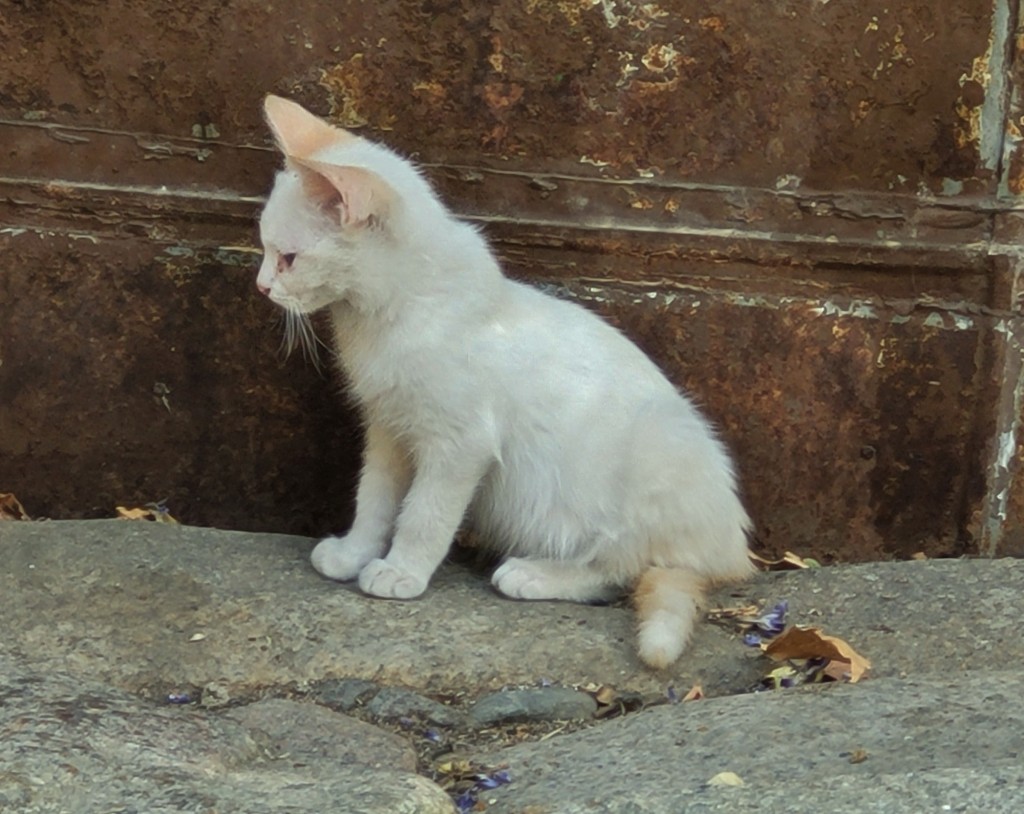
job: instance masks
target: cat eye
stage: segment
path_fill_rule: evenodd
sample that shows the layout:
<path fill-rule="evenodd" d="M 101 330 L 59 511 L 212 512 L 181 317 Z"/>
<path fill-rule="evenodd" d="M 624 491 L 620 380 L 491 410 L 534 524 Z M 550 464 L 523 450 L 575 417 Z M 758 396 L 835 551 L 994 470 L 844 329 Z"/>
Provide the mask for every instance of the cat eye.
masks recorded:
<path fill-rule="evenodd" d="M 291 267 L 296 257 L 296 253 L 286 253 L 281 255 L 281 259 L 283 263 L 287 267 Z"/>

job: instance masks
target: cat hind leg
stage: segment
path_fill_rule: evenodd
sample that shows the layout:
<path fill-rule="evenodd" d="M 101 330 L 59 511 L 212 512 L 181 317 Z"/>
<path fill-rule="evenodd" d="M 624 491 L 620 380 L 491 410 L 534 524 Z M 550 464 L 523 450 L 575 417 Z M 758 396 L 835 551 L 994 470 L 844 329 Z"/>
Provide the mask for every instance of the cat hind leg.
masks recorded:
<path fill-rule="evenodd" d="M 510 598 L 532 600 L 553 599 L 583 602 L 614 599 L 621 591 L 621 587 L 613 582 L 604 572 L 592 565 L 578 562 L 536 558 L 512 558 L 507 559 L 493 574 L 492 583 L 498 591 Z"/>

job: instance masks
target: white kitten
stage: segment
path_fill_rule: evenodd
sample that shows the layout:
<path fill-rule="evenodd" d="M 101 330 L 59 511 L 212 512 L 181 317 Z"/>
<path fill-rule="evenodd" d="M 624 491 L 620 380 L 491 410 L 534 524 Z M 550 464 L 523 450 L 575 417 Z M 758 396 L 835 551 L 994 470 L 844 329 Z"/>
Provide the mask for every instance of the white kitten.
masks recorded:
<path fill-rule="evenodd" d="M 480 234 L 448 212 L 413 166 L 388 150 L 320 120 L 293 102 L 269 95 L 264 108 L 285 161 L 260 220 L 265 255 L 257 280 L 260 290 L 298 319 L 326 307 L 333 320 L 338 357 L 366 422 L 366 446 L 354 524 L 346 536 L 322 540 L 311 555 L 314 567 L 328 578 L 357 581 L 365 593 L 398 599 L 419 596 L 448 551 L 459 524 L 467 515 L 484 540 L 507 556 L 492 578 L 497 589 L 511 598 L 593 600 L 632 585 L 639 615 L 639 655 L 649 666 L 664 667 L 679 657 L 689 637 L 705 584 L 745 576 L 752 570 L 747 557 L 748 518 L 739 500 L 729 457 L 707 423 L 637 347 L 585 309 L 505 278 Z"/>

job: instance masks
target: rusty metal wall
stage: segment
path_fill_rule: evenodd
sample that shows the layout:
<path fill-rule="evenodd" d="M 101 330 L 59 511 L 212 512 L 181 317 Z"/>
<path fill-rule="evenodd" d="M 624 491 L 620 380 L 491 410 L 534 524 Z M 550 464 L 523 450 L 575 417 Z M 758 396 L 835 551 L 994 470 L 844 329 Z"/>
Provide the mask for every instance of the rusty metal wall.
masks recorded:
<path fill-rule="evenodd" d="M 260 117 L 261 96 L 272 90 L 421 161 L 454 209 L 482 224 L 512 275 L 563 290 L 619 325 L 700 401 L 735 451 L 762 551 L 796 549 L 828 560 L 972 553 L 1024 555 L 1024 488 L 1018 470 L 1022 449 L 1020 245 L 1024 170 L 1021 35 L 1017 0 L 884 3 L 879 0 L 720 1 L 530 0 L 403 2 L 44 2 L 0 0 L 0 239 L 0 491 L 13 491 L 37 514 L 77 516 L 109 513 L 114 504 L 166 499 L 183 520 L 233 527 L 323 533 L 347 523 L 360 439 L 337 382 L 295 359 L 280 361 L 275 312 L 254 292 L 255 218 L 277 160 Z"/>

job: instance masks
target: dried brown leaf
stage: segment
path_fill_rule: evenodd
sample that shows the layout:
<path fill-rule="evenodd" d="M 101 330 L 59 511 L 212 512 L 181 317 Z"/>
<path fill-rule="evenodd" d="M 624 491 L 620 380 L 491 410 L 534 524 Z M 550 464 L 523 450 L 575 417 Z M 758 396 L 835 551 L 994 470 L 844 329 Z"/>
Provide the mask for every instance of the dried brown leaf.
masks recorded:
<path fill-rule="evenodd" d="M 767 570 L 787 570 L 804 569 L 818 566 L 820 564 L 816 560 L 802 557 L 790 551 L 785 551 L 783 557 L 779 559 L 771 560 L 762 557 L 752 552 L 748 553 L 749 558 L 758 566 Z"/>
<path fill-rule="evenodd" d="M 13 493 L 0 493 L 0 521 L 7 520 L 24 520 L 26 521 L 31 519 L 25 511 L 23 507 Z"/>
<path fill-rule="evenodd" d="M 684 702 L 691 701 L 700 700 L 705 697 L 701 685 L 694 685 L 681 700 Z"/>
<path fill-rule="evenodd" d="M 617 699 L 618 695 L 618 691 L 611 685 L 601 685 L 593 695 L 594 699 L 598 704 L 603 706 L 608 705 Z"/>
<path fill-rule="evenodd" d="M 118 519 L 150 521 L 174 524 L 178 522 L 169 512 L 164 511 L 159 508 L 127 508 L 119 505 L 116 509 L 118 515 Z"/>
<path fill-rule="evenodd" d="M 850 683 L 856 683 L 871 667 L 870 661 L 858 653 L 845 641 L 839 638 L 825 634 L 820 628 L 814 627 L 793 626 L 787 629 L 765 646 L 764 652 L 774 660 L 781 661 L 790 659 L 825 658 L 832 662 L 844 662 L 848 664 L 849 679 Z"/>
<path fill-rule="evenodd" d="M 706 617 L 711 621 L 726 619 L 756 618 L 760 612 L 760 606 L 756 605 L 739 606 L 718 608 L 713 608 L 706 611 Z"/>

